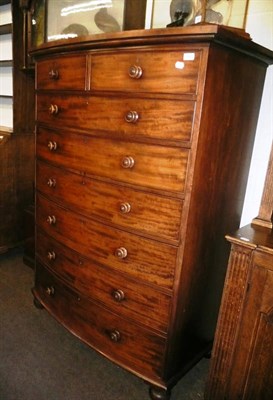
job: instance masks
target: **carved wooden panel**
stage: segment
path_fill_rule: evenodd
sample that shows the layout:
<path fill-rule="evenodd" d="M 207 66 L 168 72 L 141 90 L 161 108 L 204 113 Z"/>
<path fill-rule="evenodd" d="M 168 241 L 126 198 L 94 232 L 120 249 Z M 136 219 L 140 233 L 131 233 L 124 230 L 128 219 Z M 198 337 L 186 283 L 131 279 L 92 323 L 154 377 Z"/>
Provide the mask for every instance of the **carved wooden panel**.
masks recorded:
<path fill-rule="evenodd" d="M 243 304 L 247 288 L 246 284 L 249 271 L 250 262 L 252 255 L 252 249 L 239 246 L 233 245 L 230 255 L 229 262 L 229 267 L 226 278 L 225 285 L 225 290 L 221 305 L 217 326 L 211 363 L 210 375 L 208 383 L 206 398 L 216 400 L 224 397 L 228 377 L 227 373 L 232 367 L 232 354 L 231 350 L 235 344 L 242 313 Z"/>
<path fill-rule="evenodd" d="M 260 207 L 258 216 L 254 219 L 252 223 L 254 224 L 268 227 L 272 229 L 273 225 L 273 147 L 272 145 L 271 152 L 265 182 L 263 194 Z"/>
<path fill-rule="evenodd" d="M 272 351 L 273 341 L 273 252 L 272 248 L 262 248 L 262 241 L 258 244 L 251 243 L 250 237 L 241 237 L 241 246 L 238 238 L 244 230 L 242 229 L 233 237 L 228 238 L 234 242 L 230 258 L 224 293 L 217 329 L 210 372 L 205 395 L 205 400 L 216 400 L 220 399 L 231 400 L 250 400 L 254 399 L 269 400 L 273 399 L 273 355 Z M 263 227 L 264 238 L 268 234 Z M 261 236 L 257 236 L 261 241 Z"/>

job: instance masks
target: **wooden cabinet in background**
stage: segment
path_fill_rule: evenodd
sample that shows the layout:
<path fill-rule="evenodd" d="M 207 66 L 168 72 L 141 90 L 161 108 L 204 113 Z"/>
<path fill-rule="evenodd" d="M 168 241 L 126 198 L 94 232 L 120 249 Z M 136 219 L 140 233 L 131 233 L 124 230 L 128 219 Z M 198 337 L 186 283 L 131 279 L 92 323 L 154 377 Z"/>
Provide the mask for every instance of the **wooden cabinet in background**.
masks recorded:
<path fill-rule="evenodd" d="M 258 216 L 253 220 L 251 225 L 242 228 L 233 235 L 226 237 L 232 246 L 224 289 L 222 302 L 218 320 L 205 399 L 210 400 L 224 399 L 229 400 L 248 400 L 252 399 L 271 400 L 273 396 L 273 354 L 272 350 L 273 344 L 273 237 L 272 224 L 273 202 L 273 147 L 272 147 L 264 189 Z"/>
<path fill-rule="evenodd" d="M 0 0 L 0 8 L 5 10 L 4 14 L 5 18 L 10 15 L 11 23 L 0 27 L 0 42 L 4 39 L 1 44 L 1 58 L 6 58 L 0 60 L 0 133 L 0 169 L 1 173 L 0 182 L 0 253 L 5 252 L 14 247 L 23 244 L 26 237 L 25 215 L 24 210 L 34 199 L 35 141 L 34 131 L 35 109 L 34 103 L 35 99 L 34 92 L 34 76 L 23 71 L 23 44 L 24 40 L 23 29 L 23 16 L 19 7 L 19 1 Z M 8 51 L 9 39 L 12 50 Z M 32 219 L 32 228 L 34 231 L 34 224 Z M 6 90 L 10 82 L 10 89 Z M 12 36 L 7 40 L 8 35 Z"/>
<path fill-rule="evenodd" d="M 36 267 L 34 296 L 50 313 L 75 335 L 108 358 L 149 383 L 151 399 L 169 399 L 171 388 L 211 347 L 228 253 L 224 235 L 229 230 L 238 229 L 266 69 L 273 58 L 271 52 L 251 42 L 247 35 L 241 36 L 218 25 L 202 25 L 184 28 L 121 32 L 45 44 L 32 53 L 36 61 L 36 109 L 37 128 L 36 151 Z"/>
<path fill-rule="evenodd" d="M 221 309 L 217 328 L 211 363 L 211 367 L 205 400 L 216 400 L 220 399 L 233 400 L 238 399 L 242 400 L 253 399 L 271 400 L 273 396 L 273 356 L 272 352 L 273 342 L 273 232 L 267 228 L 249 225 L 237 231 L 235 235 L 227 237 L 232 246 Z"/>

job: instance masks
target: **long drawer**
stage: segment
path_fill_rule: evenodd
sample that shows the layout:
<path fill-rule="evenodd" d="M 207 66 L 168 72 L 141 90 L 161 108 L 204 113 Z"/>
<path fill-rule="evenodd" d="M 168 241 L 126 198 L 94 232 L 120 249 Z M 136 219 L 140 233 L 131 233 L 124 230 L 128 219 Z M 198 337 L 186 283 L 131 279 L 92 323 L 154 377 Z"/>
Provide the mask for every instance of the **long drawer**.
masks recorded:
<path fill-rule="evenodd" d="M 87 297 L 102 303 L 108 308 L 117 313 L 147 326 L 152 326 L 156 329 L 166 333 L 167 331 L 171 296 L 159 291 L 152 287 L 125 277 L 116 272 L 100 266 L 95 263 L 88 260 L 78 253 L 60 244 L 38 230 L 36 238 L 37 247 L 36 250 L 36 255 L 41 262 L 48 265 L 53 272 L 57 274 L 72 286 L 80 293 Z"/>
<path fill-rule="evenodd" d="M 180 223 L 183 201 L 167 197 L 152 194 L 101 181 L 90 179 L 57 167 L 54 167 L 46 163 L 39 161 L 36 166 L 36 188 L 40 191 L 61 204 L 65 204 L 66 206 L 87 216 L 92 216 L 141 233 L 145 233 L 158 236 L 162 238 L 179 241 Z"/>
<path fill-rule="evenodd" d="M 37 94 L 37 120 L 55 127 L 76 127 L 97 133 L 104 133 L 111 137 L 115 135 L 119 136 L 123 136 L 128 139 L 132 137 L 144 137 L 180 141 L 189 141 L 191 137 L 195 103 L 191 101 L 161 100 L 126 97 L 119 98 L 115 97 L 69 95 L 52 93 L 48 94 Z"/>
<path fill-rule="evenodd" d="M 196 94 L 198 87 L 198 80 L 202 51 L 199 49 L 182 47 L 181 50 L 177 50 L 138 51 L 137 52 L 123 51 L 112 53 L 96 54 L 91 57 L 91 89 L 96 90 L 111 90 L 132 92 L 130 91 L 157 93 Z"/>
<path fill-rule="evenodd" d="M 86 75 L 87 71 L 86 67 L 87 63 L 87 59 L 86 55 L 75 55 L 73 56 L 53 57 L 50 59 L 39 61 L 36 66 L 36 77 L 37 75 L 36 88 L 38 89 L 75 90 L 86 90 Z"/>
<path fill-rule="evenodd" d="M 161 190 L 165 190 L 182 193 L 184 190 L 187 171 L 189 150 L 188 149 L 166 146 L 152 145 L 91 137 L 87 135 L 83 135 L 62 131 L 62 133 L 40 127 L 37 134 L 36 145 L 36 152 L 38 157 L 53 163 L 57 165 L 62 166 L 95 176 L 108 178 L 114 180 Z"/>
<path fill-rule="evenodd" d="M 37 194 L 36 199 L 36 224 L 40 227 L 53 238 L 70 248 L 82 254 L 96 262 L 126 273 L 136 278 L 168 288 L 172 288 L 174 275 L 174 268 L 176 257 L 177 247 L 168 245 L 117 229 L 111 228 L 105 225 L 84 217 L 60 206 Z"/>
<path fill-rule="evenodd" d="M 166 344 L 165 338 L 122 318 L 120 315 L 110 312 L 103 307 L 96 304 L 88 300 L 82 296 L 51 274 L 48 270 L 37 263 L 36 270 L 36 277 L 34 294 L 49 311 L 52 315 L 78 337 L 91 346 L 117 363 L 141 375 L 157 380 L 162 374 L 162 368 Z"/>

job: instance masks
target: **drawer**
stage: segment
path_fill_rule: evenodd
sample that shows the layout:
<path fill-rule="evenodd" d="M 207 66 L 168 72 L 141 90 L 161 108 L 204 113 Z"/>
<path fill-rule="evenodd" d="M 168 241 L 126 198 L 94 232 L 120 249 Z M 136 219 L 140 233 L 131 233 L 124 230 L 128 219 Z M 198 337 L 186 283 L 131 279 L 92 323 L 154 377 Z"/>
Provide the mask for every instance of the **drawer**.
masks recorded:
<path fill-rule="evenodd" d="M 76 90 L 86 90 L 86 55 L 74 55 L 76 56 L 62 57 L 58 57 L 46 60 L 39 61 L 36 66 L 36 77 L 37 75 L 36 88 L 41 89 L 60 90 L 58 89 L 67 90 L 73 89 Z"/>
<path fill-rule="evenodd" d="M 171 297 L 170 296 L 142 283 L 129 279 L 109 269 L 100 266 L 84 258 L 79 254 L 60 244 L 38 230 L 36 238 L 36 250 L 38 259 L 44 264 L 46 264 L 58 275 L 79 292 L 88 298 L 93 299 L 102 303 L 117 314 L 136 321 L 147 326 L 151 326 L 156 329 L 166 333 L 167 331 L 170 305 Z"/>
<path fill-rule="evenodd" d="M 184 191 L 187 169 L 189 150 L 175 147 L 145 144 L 98 138 L 65 132 L 60 133 L 56 131 L 39 128 L 36 141 L 37 147 L 37 156 L 42 159 L 53 163 L 56 165 L 66 167 L 80 172 L 84 174 L 111 179 L 117 181 L 158 189 L 182 193 Z"/>
<path fill-rule="evenodd" d="M 41 192 L 45 194 L 59 203 L 64 205 L 87 216 L 91 216 L 131 230 L 136 230 L 140 233 L 144 233 L 158 236 L 165 239 L 179 241 L 181 211 L 182 212 L 183 201 L 171 198 L 148 193 L 121 186 L 87 178 L 60 168 L 54 167 L 46 163 L 39 161 L 36 166 L 36 188 Z"/>
<path fill-rule="evenodd" d="M 52 93 L 49 94 L 37 94 L 37 117 L 38 121 L 57 127 L 77 127 L 96 134 L 104 134 L 110 137 L 117 136 L 122 136 L 128 139 L 135 137 L 145 137 L 166 140 L 185 141 L 189 141 L 191 137 L 195 104 L 193 101 L 182 101 L 157 99 L 131 98 L 126 97 L 120 98 L 114 97 L 70 95 L 69 96 Z"/>
<path fill-rule="evenodd" d="M 112 228 L 87 218 L 63 208 L 39 195 L 36 195 L 36 223 L 50 236 L 68 247 L 85 255 L 93 261 L 110 267 L 125 273 L 135 278 L 141 279 L 164 287 L 171 288 L 173 284 L 174 270 L 177 248 L 169 245 L 145 238 L 117 229 Z"/>
<path fill-rule="evenodd" d="M 162 374 L 162 367 L 166 345 L 166 339 L 162 336 L 156 334 L 129 321 L 86 299 L 61 281 L 52 275 L 37 262 L 35 285 L 34 293 L 41 302 L 53 316 L 74 334 L 86 343 L 120 365 L 146 377 L 155 379 Z"/>
<path fill-rule="evenodd" d="M 178 50 L 144 51 L 133 51 L 98 54 L 91 57 L 91 90 L 98 90 L 129 91 L 160 93 L 189 94 L 196 94 L 198 86 L 198 79 L 201 57 L 201 50 L 192 48 Z"/>

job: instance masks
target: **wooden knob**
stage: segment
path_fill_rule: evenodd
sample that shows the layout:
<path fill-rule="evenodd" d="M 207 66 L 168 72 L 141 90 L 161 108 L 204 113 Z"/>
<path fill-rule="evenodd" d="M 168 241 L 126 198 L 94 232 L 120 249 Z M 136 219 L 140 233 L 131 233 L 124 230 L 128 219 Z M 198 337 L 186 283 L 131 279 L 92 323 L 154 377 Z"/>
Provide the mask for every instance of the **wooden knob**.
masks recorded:
<path fill-rule="evenodd" d="M 56 222 L 56 218 L 53 214 L 53 216 L 49 216 L 47 217 L 47 221 L 50 225 L 54 225 Z"/>
<path fill-rule="evenodd" d="M 132 156 L 127 156 L 122 159 L 122 163 L 121 163 L 123 168 L 128 169 L 133 168 L 133 167 L 135 163 L 135 162 Z"/>
<path fill-rule="evenodd" d="M 120 248 L 117 248 L 115 252 L 115 256 L 120 259 L 122 259 L 126 258 L 128 254 L 127 249 L 123 247 L 118 247 Z"/>
<path fill-rule="evenodd" d="M 47 256 L 47 257 L 51 262 L 51 260 L 55 260 L 56 259 L 56 255 L 54 251 L 48 251 Z"/>
<path fill-rule="evenodd" d="M 57 80 L 59 78 L 59 74 L 58 70 L 55 70 L 53 69 L 49 71 L 49 78 L 53 80 Z"/>
<path fill-rule="evenodd" d="M 125 296 L 124 292 L 120 289 L 116 289 L 118 290 L 114 290 L 112 293 L 112 296 L 116 302 L 122 302 L 120 301 L 124 300 Z"/>
<path fill-rule="evenodd" d="M 55 288 L 53 286 L 50 286 L 46 287 L 46 292 L 49 296 L 53 296 L 55 293 Z"/>
<path fill-rule="evenodd" d="M 47 184 L 49 187 L 53 187 L 53 189 L 56 185 L 56 180 L 53 178 L 49 178 L 47 182 Z"/>
<path fill-rule="evenodd" d="M 49 107 L 49 113 L 52 115 L 57 115 L 59 111 L 59 109 L 57 105 L 55 105 L 51 104 Z"/>
<path fill-rule="evenodd" d="M 116 342 L 120 341 L 121 337 L 121 335 L 119 331 L 117 330 L 113 330 L 115 331 L 111 331 L 109 335 L 111 340 L 114 342 Z"/>
<path fill-rule="evenodd" d="M 125 116 L 125 121 L 129 123 L 136 123 L 138 121 L 139 117 L 138 113 L 136 112 L 138 111 L 128 111 L 126 115 Z"/>
<path fill-rule="evenodd" d="M 120 212 L 124 214 L 129 213 L 131 211 L 131 207 L 130 203 L 126 202 L 122 203 L 120 205 Z"/>
<path fill-rule="evenodd" d="M 141 78 L 143 71 L 141 67 L 136 65 L 132 65 L 129 69 L 129 77 L 133 79 L 137 79 Z"/>
<path fill-rule="evenodd" d="M 50 151 L 56 151 L 57 149 L 57 143 L 54 141 L 49 141 L 48 143 L 48 147 Z"/>

